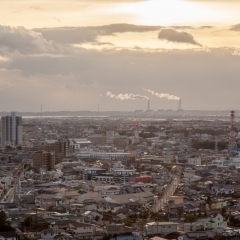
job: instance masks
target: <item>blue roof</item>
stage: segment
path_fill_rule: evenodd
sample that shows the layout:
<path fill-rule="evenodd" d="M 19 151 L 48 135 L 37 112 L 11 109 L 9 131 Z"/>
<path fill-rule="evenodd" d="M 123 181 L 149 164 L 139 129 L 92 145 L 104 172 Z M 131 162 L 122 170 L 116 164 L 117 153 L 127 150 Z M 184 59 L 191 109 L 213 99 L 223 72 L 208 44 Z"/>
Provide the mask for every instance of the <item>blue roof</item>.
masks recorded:
<path fill-rule="evenodd" d="M 240 148 L 232 148 L 232 151 L 236 152 L 240 152 Z"/>

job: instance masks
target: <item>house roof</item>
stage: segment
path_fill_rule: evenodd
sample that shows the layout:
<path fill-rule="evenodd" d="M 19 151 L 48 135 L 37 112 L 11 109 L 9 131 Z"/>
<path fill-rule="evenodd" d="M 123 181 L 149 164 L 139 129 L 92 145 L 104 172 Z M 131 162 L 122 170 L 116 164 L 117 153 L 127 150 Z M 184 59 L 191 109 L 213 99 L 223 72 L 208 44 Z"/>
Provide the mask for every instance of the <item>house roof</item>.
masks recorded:
<path fill-rule="evenodd" d="M 193 204 L 189 203 L 187 204 L 184 205 L 184 206 L 189 209 L 195 209 L 196 208 Z"/>
<path fill-rule="evenodd" d="M 80 227 L 91 227 L 92 225 L 93 224 L 80 223 L 72 221 L 68 224 L 70 224 L 77 228 Z"/>
<path fill-rule="evenodd" d="M 12 238 L 16 237 L 16 234 L 13 230 L 12 232 L 0 232 L 0 236 L 1 236 L 5 238 Z"/>
<path fill-rule="evenodd" d="M 41 234 L 44 233 L 52 233 L 50 234 L 57 233 L 61 233 L 64 231 L 60 229 L 56 229 L 50 228 L 48 229 L 46 229 L 41 232 Z"/>
<path fill-rule="evenodd" d="M 163 226 L 174 225 L 178 225 L 178 223 L 170 222 L 149 222 L 151 223 L 147 223 L 146 226 Z"/>
<path fill-rule="evenodd" d="M 53 222 L 50 224 L 59 225 L 66 225 L 70 223 L 72 221 L 68 220 L 61 220 Z"/>
<path fill-rule="evenodd" d="M 220 213 L 212 213 L 208 216 L 214 218 Z"/>
<path fill-rule="evenodd" d="M 149 201 L 146 199 L 151 198 L 153 198 L 154 194 L 150 192 L 142 192 L 140 193 L 127 194 L 121 195 L 112 195 L 105 198 L 104 199 L 109 202 L 113 202 L 121 204 L 126 204 L 132 202 L 138 202 L 143 203 Z"/>
<path fill-rule="evenodd" d="M 116 216 L 118 217 L 122 220 L 126 218 L 126 215 L 125 215 L 121 213 Z"/>

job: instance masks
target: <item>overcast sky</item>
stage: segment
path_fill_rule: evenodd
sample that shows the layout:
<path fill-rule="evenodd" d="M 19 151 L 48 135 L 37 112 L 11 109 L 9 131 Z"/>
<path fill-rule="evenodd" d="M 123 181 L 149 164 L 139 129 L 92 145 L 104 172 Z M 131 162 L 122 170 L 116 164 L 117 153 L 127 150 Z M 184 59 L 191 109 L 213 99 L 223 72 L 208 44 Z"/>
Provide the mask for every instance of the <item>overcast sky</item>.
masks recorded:
<path fill-rule="evenodd" d="M 0 110 L 5 111 L 39 111 L 42 104 L 44 111 L 75 110 L 96 110 L 99 102 L 101 111 L 116 110 L 134 110 L 147 108 L 147 98 L 150 99 L 152 109 L 177 109 L 177 100 L 170 100 L 164 95 L 154 95 L 150 92 L 169 94 L 182 99 L 182 108 L 187 109 L 240 109 L 240 0 L 82 0 L 14 0 L 8 1 L 0 0 Z"/>

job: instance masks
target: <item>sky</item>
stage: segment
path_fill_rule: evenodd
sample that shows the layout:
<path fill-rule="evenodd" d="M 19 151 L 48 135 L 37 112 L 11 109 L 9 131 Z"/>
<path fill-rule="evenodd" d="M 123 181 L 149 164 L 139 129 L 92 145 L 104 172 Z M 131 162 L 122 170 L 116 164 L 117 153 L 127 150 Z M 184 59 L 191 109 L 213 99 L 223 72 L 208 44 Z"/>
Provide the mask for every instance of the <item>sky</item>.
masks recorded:
<path fill-rule="evenodd" d="M 42 104 L 44 111 L 55 111 L 68 110 L 72 111 L 89 110 L 96 110 L 99 103 L 101 111 L 133 111 L 137 109 L 147 110 L 147 99 L 150 99 L 151 109 L 177 109 L 178 99 L 181 99 L 183 109 L 210 110 L 222 110 L 239 109 L 240 95 L 240 1 L 236 0 L 62 0 L 8 0 L 0 0 L 0 111 L 39 111 Z"/>

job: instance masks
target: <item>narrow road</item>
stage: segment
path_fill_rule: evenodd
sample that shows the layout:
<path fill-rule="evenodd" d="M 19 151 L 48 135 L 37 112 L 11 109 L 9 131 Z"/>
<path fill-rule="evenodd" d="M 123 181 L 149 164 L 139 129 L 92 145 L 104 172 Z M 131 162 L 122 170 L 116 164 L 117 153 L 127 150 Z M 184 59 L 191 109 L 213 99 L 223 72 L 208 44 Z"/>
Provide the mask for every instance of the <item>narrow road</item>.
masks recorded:
<path fill-rule="evenodd" d="M 171 175 L 172 179 L 172 181 L 168 186 L 164 192 L 163 196 L 155 198 L 154 207 L 153 205 L 154 212 L 157 212 L 163 208 L 165 204 L 167 204 L 170 197 L 171 196 L 173 195 L 178 186 L 180 182 L 180 176 L 176 175 Z"/>
<path fill-rule="evenodd" d="M 2 198 L 0 201 L 0 202 L 4 203 L 5 202 L 14 202 L 15 189 L 18 187 L 19 181 L 23 179 L 23 173 L 24 167 L 23 169 L 23 164 L 21 164 L 18 169 L 16 173 L 14 174 L 13 179 L 14 177 L 14 181 L 12 185 L 12 186 Z"/>

